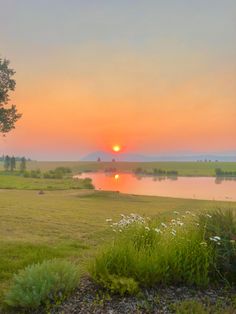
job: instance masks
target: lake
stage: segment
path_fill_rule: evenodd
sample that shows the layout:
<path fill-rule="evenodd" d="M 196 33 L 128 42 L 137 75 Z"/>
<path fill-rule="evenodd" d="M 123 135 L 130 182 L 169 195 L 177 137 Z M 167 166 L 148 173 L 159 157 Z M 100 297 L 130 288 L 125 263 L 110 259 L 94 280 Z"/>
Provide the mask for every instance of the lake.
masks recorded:
<path fill-rule="evenodd" d="M 166 177 L 136 176 L 131 173 L 111 173 L 98 172 L 94 173 L 85 173 L 74 176 L 80 178 L 90 177 L 97 190 L 101 190 L 118 191 L 123 193 L 145 195 L 165 196 L 168 197 L 185 198 L 209 200 L 213 200 L 236 201 L 236 178 L 227 179 L 211 177 L 174 177 L 164 178 Z"/>

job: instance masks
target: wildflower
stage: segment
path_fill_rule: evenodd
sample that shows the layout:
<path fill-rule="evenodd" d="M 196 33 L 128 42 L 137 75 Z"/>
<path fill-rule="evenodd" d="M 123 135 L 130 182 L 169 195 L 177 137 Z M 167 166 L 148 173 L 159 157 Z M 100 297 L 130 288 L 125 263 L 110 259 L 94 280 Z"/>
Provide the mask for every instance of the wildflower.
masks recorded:
<path fill-rule="evenodd" d="M 150 231 L 150 229 L 147 225 L 145 228 L 145 230 Z"/>
<path fill-rule="evenodd" d="M 165 223 L 161 223 L 161 225 L 165 228 L 167 228 L 167 225 Z"/>
<path fill-rule="evenodd" d="M 122 232 L 121 228 L 120 230 L 119 228 L 119 232 Z"/>
<path fill-rule="evenodd" d="M 180 213 L 178 211 L 174 211 L 174 214 L 178 215 Z"/>
<path fill-rule="evenodd" d="M 184 218 L 187 216 L 183 215 L 181 216 Z"/>
<path fill-rule="evenodd" d="M 200 243 L 200 245 L 205 246 L 207 246 L 207 243 L 204 241 Z"/>
<path fill-rule="evenodd" d="M 212 216 L 208 214 L 206 214 L 206 217 L 211 218 L 212 218 Z"/>
<path fill-rule="evenodd" d="M 113 232 L 116 232 L 115 228 L 114 230 L 113 228 Z"/>
<path fill-rule="evenodd" d="M 216 236 L 208 238 L 212 241 L 217 242 L 218 242 L 222 239 L 218 236 Z"/>
<path fill-rule="evenodd" d="M 192 213 L 189 211 L 184 212 L 187 214 L 188 214 Z"/>
<path fill-rule="evenodd" d="M 173 231 L 176 235 L 176 230 L 174 229 L 172 229 L 172 233 Z"/>
<path fill-rule="evenodd" d="M 196 223 L 196 226 L 199 226 L 199 223 Z"/>
<path fill-rule="evenodd" d="M 183 226 L 184 223 L 180 221 L 178 221 L 177 224 L 181 226 Z"/>
<path fill-rule="evenodd" d="M 174 236 L 176 236 L 176 233 L 172 231 L 171 230 L 171 234 Z"/>
<path fill-rule="evenodd" d="M 153 229 L 158 233 L 162 233 L 162 231 L 158 228 Z"/>

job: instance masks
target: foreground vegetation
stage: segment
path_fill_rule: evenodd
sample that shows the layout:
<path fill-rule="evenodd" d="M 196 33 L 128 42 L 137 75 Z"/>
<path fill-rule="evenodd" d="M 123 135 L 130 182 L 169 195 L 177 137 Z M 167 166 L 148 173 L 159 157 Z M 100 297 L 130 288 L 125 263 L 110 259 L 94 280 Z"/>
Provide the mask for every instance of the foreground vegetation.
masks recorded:
<path fill-rule="evenodd" d="M 73 174 L 77 174 L 81 172 L 92 171 L 104 170 L 112 168 L 115 168 L 117 172 L 128 171 L 133 172 L 135 169 L 140 168 L 144 171 L 153 172 L 153 169 L 161 169 L 164 171 L 177 171 L 179 176 L 215 176 L 215 169 L 219 168 L 223 171 L 230 171 L 228 172 L 236 171 L 236 162 L 59 162 L 27 161 L 27 170 L 35 170 L 39 169 L 44 172 L 50 170 L 52 170 L 58 167 L 68 167 L 71 169 Z M 3 164 L 4 163 L 0 162 L 0 170 L 3 169 Z M 18 169 L 19 167 L 18 163 L 17 165 Z"/>
<path fill-rule="evenodd" d="M 190 200 L 156 197 L 127 195 L 113 192 L 101 192 L 90 190 L 79 190 L 47 191 L 42 196 L 32 190 L 0 190 L 0 228 L 1 232 L 0 243 L 0 280 L 1 300 L 5 299 L 3 294 L 8 290 L 13 278 L 13 274 L 29 265 L 57 258 L 61 258 L 81 264 L 80 268 L 85 271 L 87 267 L 85 262 L 91 259 L 96 253 L 99 247 L 113 238 L 114 232 L 107 225 L 106 219 L 118 220 L 121 213 L 127 215 L 132 212 L 168 222 L 172 219 L 173 211 L 178 211 L 180 215 L 184 215 L 187 209 L 194 213 L 219 208 L 236 210 L 236 204 L 232 202 L 225 202 Z"/>
<path fill-rule="evenodd" d="M 91 275 L 98 283 L 112 291 L 121 294 L 136 294 L 139 287 L 151 287 L 157 285 L 183 285 L 203 287 L 207 287 L 209 283 L 236 284 L 236 271 L 235 267 L 236 257 L 235 236 L 236 238 L 236 218 L 232 211 L 228 210 L 224 211 L 218 210 L 196 214 L 186 210 L 184 215 L 180 215 L 177 211 L 174 212 L 175 216 L 170 222 L 164 222 L 157 219 L 145 218 L 136 214 L 132 214 L 128 216 L 123 215 L 119 222 L 114 222 L 111 226 L 115 234 L 114 242 L 101 251 L 91 266 Z"/>

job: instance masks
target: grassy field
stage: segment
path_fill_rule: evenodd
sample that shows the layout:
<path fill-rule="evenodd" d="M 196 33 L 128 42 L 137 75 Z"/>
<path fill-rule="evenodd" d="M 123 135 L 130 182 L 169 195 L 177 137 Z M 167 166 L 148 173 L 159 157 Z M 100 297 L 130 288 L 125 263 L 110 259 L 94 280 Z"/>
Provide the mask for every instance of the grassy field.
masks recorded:
<path fill-rule="evenodd" d="M 42 171 L 46 171 L 54 169 L 57 167 L 68 167 L 72 169 L 73 174 L 86 171 L 94 171 L 103 170 L 107 168 L 115 167 L 119 171 L 132 171 L 137 168 L 141 168 L 144 170 L 151 171 L 155 168 L 165 170 L 167 171 L 176 170 L 180 176 L 215 176 L 215 168 L 220 168 L 224 171 L 236 171 L 236 162 L 116 162 L 114 163 L 108 162 L 48 162 L 40 161 L 42 162 L 32 161 L 27 163 L 27 170 L 34 170 L 39 169 Z M 0 161 L 0 170 L 3 169 L 3 165 Z"/>
<path fill-rule="evenodd" d="M 74 261 L 85 262 L 87 258 L 93 255 L 98 246 L 111 239 L 111 231 L 105 220 L 108 218 L 119 219 L 121 213 L 128 214 L 132 212 L 138 213 L 143 215 L 154 216 L 161 215 L 165 220 L 172 216 L 173 210 L 184 211 L 189 210 L 194 211 L 217 208 L 232 208 L 236 211 L 236 203 L 230 202 L 203 201 L 156 197 L 126 195 L 113 192 L 98 192 L 91 190 L 78 190 L 48 191 L 43 195 L 39 195 L 36 191 L 30 190 L 0 190 L 0 286 L 1 294 L 7 288 L 11 280 L 13 273 L 29 264 L 51 258 L 56 257 L 64 257 Z"/>
<path fill-rule="evenodd" d="M 33 178 L 26 178 L 21 176 L 13 175 L 1 175 L 0 173 L 0 189 L 15 189 L 38 190 L 60 190 L 75 189 L 79 189 L 88 188 L 89 184 L 89 182 L 83 180 L 77 179 L 75 180 L 71 178 L 63 179 L 55 179 Z"/>

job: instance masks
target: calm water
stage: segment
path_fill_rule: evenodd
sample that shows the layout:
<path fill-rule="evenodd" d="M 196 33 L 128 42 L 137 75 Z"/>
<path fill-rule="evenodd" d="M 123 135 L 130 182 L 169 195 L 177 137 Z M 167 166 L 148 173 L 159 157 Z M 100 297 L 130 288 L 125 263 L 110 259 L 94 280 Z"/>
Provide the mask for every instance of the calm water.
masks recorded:
<path fill-rule="evenodd" d="M 149 195 L 164 196 L 182 198 L 213 200 L 236 201 L 236 179 L 226 180 L 218 179 L 210 177 L 190 177 L 166 178 L 154 177 L 137 177 L 130 173 L 109 174 L 97 172 L 99 173 L 86 173 L 75 177 L 82 178 L 89 177 L 92 179 L 96 189 L 118 191 L 131 194 Z"/>

